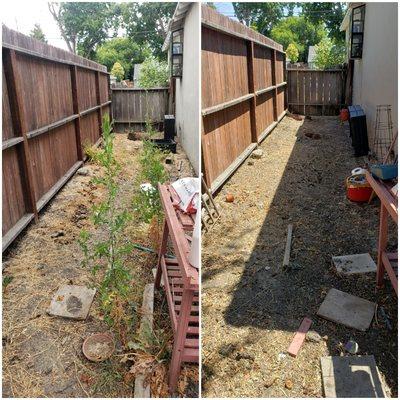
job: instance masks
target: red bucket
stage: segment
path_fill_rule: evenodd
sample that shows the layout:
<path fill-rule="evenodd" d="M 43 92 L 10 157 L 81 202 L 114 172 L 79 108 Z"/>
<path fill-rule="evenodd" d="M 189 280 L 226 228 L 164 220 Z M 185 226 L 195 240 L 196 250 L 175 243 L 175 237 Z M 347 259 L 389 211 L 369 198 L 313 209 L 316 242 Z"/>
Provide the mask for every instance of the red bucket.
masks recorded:
<path fill-rule="evenodd" d="M 368 202 L 373 191 L 369 184 L 366 180 L 365 175 L 354 175 L 346 178 L 347 195 L 348 199 L 355 202 Z"/>

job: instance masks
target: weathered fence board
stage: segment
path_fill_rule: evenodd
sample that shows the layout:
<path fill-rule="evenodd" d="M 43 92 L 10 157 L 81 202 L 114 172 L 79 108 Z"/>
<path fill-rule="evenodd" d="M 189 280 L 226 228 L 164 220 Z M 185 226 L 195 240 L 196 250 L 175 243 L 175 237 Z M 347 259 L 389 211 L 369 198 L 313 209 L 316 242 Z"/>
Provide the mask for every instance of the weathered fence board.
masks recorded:
<path fill-rule="evenodd" d="M 274 128 L 285 112 L 285 57 L 282 46 L 237 22 L 218 13 L 203 4 L 202 9 L 202 54 L 201 58 L 202 72 L 202 162 L 205 179 L 212 191 L 217 190 L 256 146 Z"/>
<path fill-rule="evenodd" d="M 112 113 L 116 130 L 127 128 L 132 128 L 141 127 L 148 121 L 155 123 L 161 123 L 164 119 L 164 115 L 168 113 L 169 88 L 164 87 L 147 89 L 135 88 L 122 88 L 112 87 Z"/>
<path fill-rule="evenodd" d="M 288 97 L 288 107 L 291 112 L 304 115 L 338 115 L 345 102 L 345 80 L 346 76 L 345 71 L 341 69 L 333 70 L 292 69 L 287 69 L 287 75 L 288 87 L 287 91 Z"/>
<path fill-rule="evenodd" d="M 3 77 L 2 99 L 3 103 L 2 137 L 3 153 L 3 176 L 2 191 L 3 195 L 2 216 L 3 252 L 29 222 L 38 217 L 38 213 L 66 182 L 83 162 L 83 153 L 82 146 L 94 144 L 100 140 L 101 130 L 98 117 L 103 113 L 110 112 L 108 75 L 106 67 L 63 50 L 53 47 L 9 29 L 3 25 L 2 31 Z"/>

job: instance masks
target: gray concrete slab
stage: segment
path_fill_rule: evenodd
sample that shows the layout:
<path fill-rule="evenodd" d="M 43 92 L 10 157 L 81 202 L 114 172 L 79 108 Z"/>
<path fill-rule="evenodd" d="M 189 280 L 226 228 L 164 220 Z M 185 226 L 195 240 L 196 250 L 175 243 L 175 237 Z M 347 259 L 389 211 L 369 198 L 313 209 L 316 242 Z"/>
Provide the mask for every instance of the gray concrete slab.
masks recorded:
<path fill-rule="evenodd" d="M 340 256 L 336 256 L 332 257 L 332 262 L 336 269 L 339 274 L 347 275 L 356 274 L 361 274 L 365 273 L 376 272 L 377 268 L 376 264 L 368 252 L 362 254 L 348 255 Z"/>
<path fill-rule="evenodd" d="M 377 367 L 375 361 L 374 356 L 368 355 L 369 356 L 327 357 L 321 357 L 321 368 L 324 393 L 325 397 L 334 398 L 381 398 L 385 397 L 384 387 Z"/>
<path fill-rule="evenodd" d="M 74 319 L 82 320 L 86 319 L 93 301 L 96 290 L 94 289 L 90 289 L 84 286 L 70 285 L 64 285 L 59 288 L 52 299 L 48 313 L 51 315 Z"/>
<path fill-rule="evenodd" d="M 330 289 L 326 297 L 318 310 L 317 315 L 328 320 L 344 325 L 350 328 L 354 328 L 361 331 L 366 331 L 369 327 L 375 312 L 375 304 L 369 301 L 335 289 Z"/>

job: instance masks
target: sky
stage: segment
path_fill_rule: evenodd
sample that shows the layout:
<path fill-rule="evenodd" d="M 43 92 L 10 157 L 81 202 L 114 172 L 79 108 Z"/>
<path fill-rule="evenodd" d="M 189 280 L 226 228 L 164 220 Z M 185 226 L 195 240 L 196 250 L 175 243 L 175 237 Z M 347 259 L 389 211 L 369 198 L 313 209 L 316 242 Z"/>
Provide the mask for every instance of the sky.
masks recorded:
<path fill-rule="evenodd" d="M 236 17 L 232 17 L 234 14 L 234 10 L 233 6 L 231 2 L 214 2 L 214 4 L 219 12 L 230 17 L 233 19 L 236 19 Z"/>
<path fill-rule="evenodd" d="M 32 1 L 17 1 L 3 1 L 1 7 L 1 21 L 8 27 L 25 34 L 29 35 L 35 23 L 39 23 L 48 41 L 48 43 L 57 47 L 67 50 L 67 46 L 61 37 L 58 27 L 47 7 L 47 1 L 38 0 Z"/>

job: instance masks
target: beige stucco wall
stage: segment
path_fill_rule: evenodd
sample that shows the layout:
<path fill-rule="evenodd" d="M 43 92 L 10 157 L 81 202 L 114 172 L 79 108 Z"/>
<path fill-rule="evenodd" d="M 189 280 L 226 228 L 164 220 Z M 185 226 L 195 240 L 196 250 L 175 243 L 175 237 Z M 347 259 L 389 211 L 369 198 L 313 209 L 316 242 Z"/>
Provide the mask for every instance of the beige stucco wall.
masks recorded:
<path fill-rule="evenodd" d="M 397 53 L 398 49 L 397 3 L 366 3 L 365 16 L 365 28 L 362 59 L 354 61 L 353 90 L 353 104 L 360 104 L 366 113 L 368 133 L 371 148 L 375 128 L 376 106 L 380 104 L 388 104 L 392 105 L 392 117 L 394 125 L 393 133 L 396 132 L 398 125 L 398 101 L 397 97 L 398 87 L 397 78 L 398 80 L 397 63 L 398 57 Z"/>
<path fill-rule="evenodd" d="M 190 8 L 185 18 L 184 27 L 183 68 L 182 78 L 176 78 L 176 128 L 178 137 L 191 163 L 197 174 L 199 174 L 200 168 L 199 129 L 199 87 L 200 71 L 199 54 L 200 50 L 199 46 L 200 22 L 200 10 L 199 3 L 194 3 Z"/>

